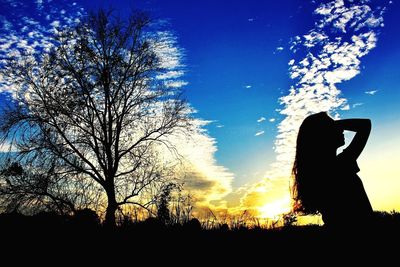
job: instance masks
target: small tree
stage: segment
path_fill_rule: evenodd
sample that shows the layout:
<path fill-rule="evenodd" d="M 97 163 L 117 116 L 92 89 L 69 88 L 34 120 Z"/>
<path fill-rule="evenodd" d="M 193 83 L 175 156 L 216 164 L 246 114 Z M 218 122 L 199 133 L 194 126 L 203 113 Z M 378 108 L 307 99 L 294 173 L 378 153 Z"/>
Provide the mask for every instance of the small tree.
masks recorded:
<path fill-rule="evenodd" d="M 157 197 L 157 217 L 162 223 L 167 225 L 171 223 L 171 215 L 170 211 L 169 206 L 171 200 L 171 196 L 172 192 L 176 189 L 176 184 L 172 183 L 168 184 L 167 184 L 161 188 L 161 192 L 160 193 Z"/>
<path fill-rule="evenodd" d="M 172 207 L 171 207 L 173 215 L 174 222 L 183 224 L 191 220 L 193 216 L 192 213 L 193 213 L 194 205 L 194 198 L 190 193 L 186 192 L 182 192 L 182 190 L 179 190 L 177 194 L 173 197 L 172 202 Z"/>
<path fill-rule="evenodd" d="M 180 99 L 178 89 L 166 85 L 157 78 L 168 70 L 164 53 L 171 43 L 165 34 L 149 32 L 150 19 L 142 13 L 135 12 L 125 21 L 113 17 L 111 12 L 100 11 L 90 16 L 75 28 L 60 30 L 54 38 L 55 45 L 48 54 L 44 52 L 39 57 L 27 56 L 24 60 L 9 58 L 0 73 L 7 79 L 8 84 L 16 88 L 15 103 L 4 112 L 0 122 L 0 129 L 3 141 L 11 140 L 13 146 L 17 148 L 20 162 L 29 161 L 32 167 L 39 169 L 52 165 L 52 179 L 63 175 L 70 189 L 83 180 L 93 182 L 93 188 L 99 187 L 103 190 L 106 207 L 105 223 L 111 226 L 115 225 L 115 213 L 118 208 L 127 204 L 134 204 L 146 208 L 155 200 L 150 197 L 144 197 L 149 188 L 156 183 L 164 183 L 169 179 L 163 174 L 167 166 L 159 157 L 157 147 L 161 144 L 173 149 L 168 141 L 168 137 L 178 132 L 185 133 L 190 124 L 189 109 L 185 102 Z"/>

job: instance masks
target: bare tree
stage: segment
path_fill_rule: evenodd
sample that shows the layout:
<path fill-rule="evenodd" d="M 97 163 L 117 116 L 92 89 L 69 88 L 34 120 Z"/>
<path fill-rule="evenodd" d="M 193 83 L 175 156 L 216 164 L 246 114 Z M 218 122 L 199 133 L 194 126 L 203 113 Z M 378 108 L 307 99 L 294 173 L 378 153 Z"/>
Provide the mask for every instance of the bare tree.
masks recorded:
<path fill-rule="evenodd" d="M 40 211 L 55 211 L 61 214 L 75 214 L 77 210 L 82 210 L 89 207 L 96 208 L 96 206 L 101 204 L 100 197 L 100 189 L 93 180 L 84 179 L 82 174 L 77 174 L 73 177 L 68 173 L 54 173 L 54 165 L 47 166 L 41 165 L 39 169 L 34 167 L 25 160 L 23 168 L 18 161 L 5 160 L 0 171 L 1 180 L 0 193 L 0 201 L 3 212 L 8 212 L 19 211 L 25 213 L 36 213 Z"/>
<path fill-rule="evenodd" d="M 67 174 L 69 179 L 76 181 L 87 179 L 103 190 L 107 205 L 105 219 L 106 225 L 115 226 L 115 211 L 123 205 L 132 204 L 147 208 L 154 200 L 144 197 L 154 183 L 166 181 L 169 177 L 164 175 L 167 164 L 160 159 L 157 148 L 161 143 L 171 150 L 174 149 L 168 141 L 168 136 L 189 130 L 191 121 L 189 108 L 181 98 L 176 88 L 167 86 L 157 78 L 168 70 L 161 52 L 169 45 L 162 34 L 149 32 L 150 18 L 143 13 L 135 12 L 125 21 L 112 16 L 112 12 L 100 11 L 91 15 L 75 28 L 60 30 L 54 40 L 55 45 L 49 53 L 42 53 L 39 57 L 27 56 L 24 60 L 9 58 L 6 64 L 1 70 L 2 74 L 17 91 L 15 104 L 4 112 L 0 124 L 3 142 L 7 141 L 17 148 L 20 160 L 27 160 L 37 168 L 55 161 L 52 172 Z"/>

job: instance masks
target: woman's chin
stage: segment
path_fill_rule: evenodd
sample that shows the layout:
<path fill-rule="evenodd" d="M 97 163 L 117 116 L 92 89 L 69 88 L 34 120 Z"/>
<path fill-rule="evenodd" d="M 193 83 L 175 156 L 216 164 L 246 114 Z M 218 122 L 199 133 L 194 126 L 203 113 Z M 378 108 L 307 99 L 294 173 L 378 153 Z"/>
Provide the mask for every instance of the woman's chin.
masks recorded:
<path fill-rule="evenodd" d="M 339 148 L 345 145 L 345 144 L 344 140 L 343 142 L 340 142 L 337 144 L 337 148 Z"/>

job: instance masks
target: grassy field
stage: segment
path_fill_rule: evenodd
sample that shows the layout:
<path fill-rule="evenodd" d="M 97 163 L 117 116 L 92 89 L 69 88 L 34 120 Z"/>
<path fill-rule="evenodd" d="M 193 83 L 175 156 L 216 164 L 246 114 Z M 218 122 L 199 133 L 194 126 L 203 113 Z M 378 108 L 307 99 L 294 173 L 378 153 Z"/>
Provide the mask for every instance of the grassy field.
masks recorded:
<path fill-rule="evenodd" d="M 7 251 L 33 252 L 47 255 L 50 251 L 53 255 L 69 253 L 73 254 L 93 251 L 98 255 L 109 255 L 124 253 L 135 255 L 155 255 L 159 253 L 170 255 L 169 261 L 176 255 L 177 259 L 183 255 L 192 255 L 195 260 L 196 255 L 226 257 L 230 260 L 242 254 L 252 259 L 270 257 L 274 257 L 282 253 L 287 253 L 292 256 L 311 255 L 329 255 L 333 257 L 335 253 L 342 255 L 349 253 L 352 257 L 357 253 L 376 256 L 378 252 L 383 253 L 390 258 L 397 257 L 397 253 L 392 251 L 398 249 L 400 238 L 400 218 L 399 213 L 376 212 L 377 221 L 374 225 L 367 227 L 360 225 L 334 231 L 318 225 L 288 226 L 266 229 L 259 227 L 248 228 L 242 227 L 231 229 L 225 225 L 221 225 L 212 229 L 203 229 L 199 220 L 193 220 L 187 223 L 165 226 L 155 219 L 150 219 L 143 222 L 131 223 L 125 223 L 111 230 L 105 228 L 93 218 L 84 218 L 62 217 L 50 214 L 42 214 L 34 216 L 25 216 L 17 214 L 0 214 L 0 232 L 3 254 L 7 256 Z M 152 260 L 160 260 L 158 257 Z"/>

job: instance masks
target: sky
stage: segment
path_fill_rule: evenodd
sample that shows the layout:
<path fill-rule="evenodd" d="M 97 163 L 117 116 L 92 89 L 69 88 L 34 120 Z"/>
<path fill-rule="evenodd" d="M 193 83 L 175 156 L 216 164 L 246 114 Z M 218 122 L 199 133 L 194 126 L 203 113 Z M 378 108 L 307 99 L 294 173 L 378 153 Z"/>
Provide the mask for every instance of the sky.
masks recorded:
<path fill-rule="evenodd" d="M 204 131 L 195 144 L 187 145 L 178 144 L 195 165 L 196 173 L 188 183 L 196 193 L 207 195 L 203 202 L 215 208 L 236 211 L 254 209 L 261 216 L 271 217 L 289 210 L 290 201 L 289 192 L 290 170 L 294 154 L 294 142 L 299 125 L 306 115 L 320 111 L 329 111 L 334 118 L 371 118 L 373 127 L 368 144 L 358 161 L 361 169 L 360 175 L 374 210 L 400 210 L 400 138 L 398 134 L 400 127 L 399 105 L 400 95 L 400 30 L 397 24 L 400 5 L 399 0 L 352 1 L 284 0 L 280 1 L 240 0 L 224 1 L 220 0 L 186 1 L 181 0 L 101 1 L 28 1 L 0 0 L 0 50 L 5 54 L 11 46 L 6 44 L 28 38 L 27 47 L 37 39 L 47 40 L 42 36 L 21 29 L 25 26 L 34 27 L 39 31 L 61 23 L 72 23 L 87 12 L 100 7 L 113 7 L 116 13 L 124 16 L 132 9 L 143 9 L 166 27 L 176 38 L 174 43 L 179 49 L 181 63 L 175 71 L 179 71 L 185 98 L 197 112 L 195 116 L 204 122 Z M 3 87 L 0 103 L 7 101 L 7 95 L 10 90 Z M 352 134 L 346 133 L 347 144 Z"/>

